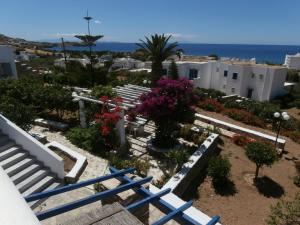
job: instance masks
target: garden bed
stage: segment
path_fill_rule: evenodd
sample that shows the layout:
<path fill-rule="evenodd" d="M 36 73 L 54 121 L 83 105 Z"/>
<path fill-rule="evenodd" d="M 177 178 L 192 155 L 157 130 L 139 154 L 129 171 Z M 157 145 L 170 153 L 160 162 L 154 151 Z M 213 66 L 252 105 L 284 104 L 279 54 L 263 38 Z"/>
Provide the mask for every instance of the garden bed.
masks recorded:
<path fill-rule="evenodd" d="M 53 151 L 58 155 L 63 158 L 64 162 L 64 169 L 66 174 L 65 176 L 65 180 L 70 183 L 73 183 L 77 181 L 80 175 L 81 175 L 87 164 L 87 158 L 78 153 L 55 141 L 53 141 L 45 145 L 47 147 Z"/>
<path fill-rule="evenodd" d="M 205 212 L 210 216 L 217 214 L 221 216 L 221 224 L 248 225 L 266 225 L 265 220 L 270 213 L 270 206 L 275 204 L 281 199 L 293 199 L 295 194 L 300 189 L 293 184 L 293 178 L 296 174 L 294 162 L 282 158 L 271 167 L 265 167 L 261 169 L 259 177 L 259 185 L 255 186 L 249 181 L 249 177 L 253 176 L 255 169 L 255 165 L 246 157 L 244 149 L 236 145 L 229 139 L 221 137 L 225 145 L 219 146 L 222 156 L 227 156 L 231 164 L 231 178 L 232 184 L 230 188 L 221 193 L 217 194 L 214 189 L 210 177 L 198 177 L 193 183 L 194 185 L 185 192 L 184 199 L 194 199 L 194 206 Z"/>

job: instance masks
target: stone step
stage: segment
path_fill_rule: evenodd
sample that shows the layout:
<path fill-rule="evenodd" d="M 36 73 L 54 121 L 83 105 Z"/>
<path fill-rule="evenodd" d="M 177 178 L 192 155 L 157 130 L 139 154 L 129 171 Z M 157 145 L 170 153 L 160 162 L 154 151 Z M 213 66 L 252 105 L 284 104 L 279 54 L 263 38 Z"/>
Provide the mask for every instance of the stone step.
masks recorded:
<path fill-rule="evenodd" d="M 41 199 L 30 202 L 28 202 L 28 204 L 31 208 L 32 209 L 36 208 L 39 205 L 48 198 L 43 198 L 45 199 Z M 42 192 L 58 188 L 59 187 L 63 186 L 63 184 L 56 181 L 53 182 L 55 183 L 53 183 L 45 189 L 41 191 L 44 191 Z"/>
<path fill-rule="evenodd" d="M 10 167 L 24 159 L 28 156 L 28 152 L 24 151 L 21 151 L 17 153 L 18 154 L 13 155 L 10 157 L 0 162 L 0 166 L 2 166 L 4 170 L 5 169 L 6 169 Z"/>
<path fill-rule="evenodd" d="M 34 161 L 36 161 L 34 157 L 28 157 L 21 161 L 6 169 L 5 170 L 5 171 L 10 177 L 14 175 L 20 171 L 34 163 L 36 162 Z"/>
<path fill-rule="evenodd" d="M 0 147 L 0 152 L 4 151 L 9 148 L 14 146 L 17 144 L 13 141 L 11 140 L 10 139 L 7 143 L 1 146 Z"/>
<path fill-rule="evenodd" d="M 52 184 L 56 179 L 53 175 L 48 175 L 38 182 L 32 186 L 24 192 L 21 194 L 25 197 L 38 192 L 41 192 Z"/>
<path fill-rule="evenodd" d="M 0 161 L 2 161 L 8 158 L 13 155 L 17 154 L 22 148 L 18 146 L 14 146 L 12 147 L 11 147 L 1 152 L 0 153 Z"/>
<path fill-rule="evenodd" d="M 36 172 L 40 169 L 42 168 L 40 164 L 35 163 L 35 164 L 30 165 L 14 175 L 10 177 L 13 183 L 16 185 L 26 179 L 30 176 Z"/>
<path fill-rule="evenodd" d="M 33 186 L 44 178 L 49 174 L 49 171 L 44 169 L 40 170 L 39 170 L 21 182 L 16 185 L 17 189 L 22 193 L 28 189 L 32 186 Z"/>

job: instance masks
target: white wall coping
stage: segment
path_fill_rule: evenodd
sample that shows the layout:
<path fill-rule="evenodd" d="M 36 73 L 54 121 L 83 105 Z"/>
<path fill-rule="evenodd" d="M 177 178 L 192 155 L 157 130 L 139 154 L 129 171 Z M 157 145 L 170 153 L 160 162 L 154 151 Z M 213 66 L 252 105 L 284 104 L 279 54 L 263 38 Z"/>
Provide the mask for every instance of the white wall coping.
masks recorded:
<path fill-rule="evenodd" d="M 0 200 L 1 198 L 0 205 L 0 224 L 3 225 L 41 225 L 34 213 L 26 202 L 10 179 L 0 165 Z"/>
<path fill-rule="evenodd" d="M 182 212 L 183 213 L 201 224 L 207 224 L 211 219 L 209 216 L 202 212 L 198 209 L 192 206 Z M 186 202 L 181 199 L 176 195 L 171 192 L 166 195 L 162 196 L 161 199 L 167 202 L 175 208 L 178 208 L 185 204 Z M 161 191 L 162 190 L 158 188 L 151 184 L 149 186 L 149 191 L 155 194 Z M 217 225 L 221 225 L 220 223 L 216 223 Z"/>
<path fill-rule="evenodd" d="M 218 137 L 220 135 L 212 133 L 214 134 L 210 134 L 209 136 L 190 157 L 187 162 L 183 165 L 181 170 L 169 179 L 169 180 L 162 188 L 162 189 L 166 189 L 169 188 L 173 191 L 181 182 L 193 167 L 197 162 L 203 155 L 206 151 L 215 141 Z"/>
<path fill-rule="evenodd" d="M 87 157 L 86 157 L 75 151 L 55 141 L 53 141 L 51 142 L 46 144 L 45 146 L 49 148 L 50 147 L 52 146 L 57 148 L 59 149 L 76 161 L 74 166 L 73 167 L 65 176 L 65 177 L 67 180 L 75 182 L 86 165 L 87 163 Z"/>
<path fill-rule="evenodd" d="M 12 122 L 0 114 L 0 128 L 3 133 L 7 135 L 18 144 L 20 145 L 32 155 L 34 156 L 53 172 L 60 178 L 63 179 L 64 177 L 64 163 L 62 158 L 57 155 L 37 140 L 28 133 L 23 130 Z"/>
<path fill-rule="evenodd" d="M 215 123 L 218 124 L 231 128 L 237 130 L 247 133 L 270 140 L 275 142 L 277 137 L 263 133 L 246 128 L 242 127 L 229 123 L 225 122 L 221 120 L 215 119 L 211 117 L 206 116 L 198 113 L 196 113 L 195 116 L 201 119 L 204 119 Z M 286 142 L 287 141 L 281 138 L 278 138 L 277 142 L 284 145 Z"/>

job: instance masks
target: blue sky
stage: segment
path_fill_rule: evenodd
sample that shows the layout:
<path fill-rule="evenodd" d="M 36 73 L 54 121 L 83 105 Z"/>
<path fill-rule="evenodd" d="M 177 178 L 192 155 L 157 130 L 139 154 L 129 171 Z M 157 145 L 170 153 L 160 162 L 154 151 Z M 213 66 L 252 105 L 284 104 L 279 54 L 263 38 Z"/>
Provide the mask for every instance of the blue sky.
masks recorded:
<path fill-rule="evenodd" d="M 147 35 L 155 33 L 164 33 L 173 34 L 173 39 L 180 42 L 205 43 L 288 44 L 300 45 L 300 0 L 294 0 L 167 0 L 50 0 L 8 0 L 1 3 L 0 24 L 0 33 L 15 37 L 20 37 L 32 40 L 38 40 L 57 39 L 62 36 L 67 38 L 75 34 L 86 32 L 86 24 L 82 18 L 85 14 L 87 9 L 94 18 L 91 28 L 94 34 L 104 34 L 104 41 L 135 42 Z"/>

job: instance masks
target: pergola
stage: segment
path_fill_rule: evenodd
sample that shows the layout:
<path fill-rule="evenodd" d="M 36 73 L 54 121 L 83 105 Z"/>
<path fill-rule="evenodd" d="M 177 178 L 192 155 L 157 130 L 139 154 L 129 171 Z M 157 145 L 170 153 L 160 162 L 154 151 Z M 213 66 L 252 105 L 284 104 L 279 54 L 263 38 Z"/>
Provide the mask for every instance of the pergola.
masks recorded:
<path fill-rule="evenodd" d="M 118 86 L 112 89 L 117 93 L 117 95 L 123 99 L 121 106 L 120 104 L 121 109 L 120 114 L 121 119 L 116 126 L 118 130 L 121 146 L 126 143 L 125 132 L 125 122 L 124 117 L 125 113 L 124 111 L 135 108 L 140 103 L 139 99 L 142 94 L 147 93 L 151 91 L 151 89 L 146 87 L 136 85 L 128 84 L 123 86 Z M 74 88 L 75 91 L 72 94 L 74 101 L 78 101 L 79 105 L 79 109 L 80 123 L 82 127 L 87 127 L 86 117 L 85 112 L 85 106 L 84 102 L 90 102 L 103 105 L 105 103 L 100 100 L 96 99 L 90 95 L 91 90 L 82 88 Z M 108 106 L 115 109 L 116 105 L 113 102 L 109 101 Z"/>

